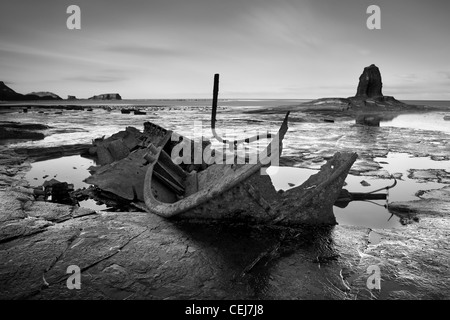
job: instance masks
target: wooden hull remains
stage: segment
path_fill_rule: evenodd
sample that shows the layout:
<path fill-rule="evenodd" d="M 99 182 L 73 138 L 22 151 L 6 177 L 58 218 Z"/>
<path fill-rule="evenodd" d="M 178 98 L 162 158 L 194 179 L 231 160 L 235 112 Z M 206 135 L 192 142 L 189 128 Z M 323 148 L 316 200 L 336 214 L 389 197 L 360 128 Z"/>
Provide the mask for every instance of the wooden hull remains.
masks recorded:
<path fill-rule="evenodd" d="M 294 225 L 299 224 L 322 225 L 331 225 L 336 223 L 333 211 L 333 207 L 340 194 L 347 175 L 357 156 L 355 153 L 336 153 L 320 170 L 301 185 L 286 191 L 276 191 L 269 176 L 260 174 L 268 162 L 251 164 L 239 164 L 238 158 L 234 164 L 175 164 L 169 155 L 173 149 L 184 139 L 194 145 L 193 141 L 183 137 L 178 141 L 172 141 L 173 132 L 146 121 L 143 134 L 133 128 L 129 128 L 106 139 L 99 139 L 93 143 L 97 151 L 97 155 L 109 160 L 84 181 L 95 186 L 104 194 L 119 198 L 151 213 L 172 219 L 184 219 L 200 221 L 237 221 L 260 224 L 271 224 Z M 267 157 L 281 156 L 282 142 L 288 128 L 287 115 L 278 133 L 265 150 Z"/>
<path fill-rule="evenodd" d="M 263 173 L 265 167 L 278 163 L 282 150 L 282 142 L 288 129 L 288 111 L 276 135 L 269 133 L 238 140 L 223 139 L 215 130 L 219 83 L 219 74 L 215 74 L 214 79 L 211 121 L 211 128 L 214 138 L 228 148 L 211 151 L 211 144 L 207 139 L 197 142 L 178 135 L 155 124 L 145 122 L 143 134 L 131 127 L 107 139 L 101 139 L 94 141 L 92 150 L 104 165 L 85 181 L 94 185 L 101 190 L 127 200 L 151 213 L 167 218 L 207 221 L 240 221 L 259 224 L 303 225 L 336 225 L 333 207 L 341 192 L 344 183 L 350 169 L 357 157 L 356 153 L 336 153 L 320 170 L 301 185 L 286 191 L 276 191 L 269 176 Z M 239 147 L 263 139 L 271 139 L 265 150 L 257 150 L 256 156 L 250 154 L 250 148 L 244 147 L 243 153 L 237 152 Z M 195 151 L 201 151 L 201 160 L 196 158 Z M 176 152 L 182 145 L 182 155 Z"/>
<path fill-rule="evenodd" d="M 333 205 L 339 196 L 347 175 L 357 157 L 356 153 L 336 153 L 321 169 L 317 174 L 313 175 L 301 185 L 284 192 L 277 192 L 273 186 L 269 176 L 261 174 L 262 163 L 250 164 L 213 164 L 201 172 L 195 172 L 187 173 L 174 164 L 162 145 L 151 145 L 146 158 L 150 163 L 146 173 L 143 193 L 146 206 L 148 211 L 166 218 L 177 219 L 185 219 L 199 221 L 238 221 L 257 224 L 303 225 L 335 225 L 336 221 L 333 211 Z M 281 156 L 282 141 L 287 130 L 287 115 L 278 133 L 266 149 L 266 154 L 270 156 Z"/>
<path fill-rule="evenodd" d="M 186 210 L 179 210 L 181 204 L 157 204 L 153 201 L 146 201 L 148 211 L 166 217 L 199 221 L 204 220 L 221 220 L 238 221 L 261 224 L 302 225 L 335 225 L 336 221 L 333 211 L 333 206 L 338 197 L 345 181 L 346 176 L 356 158 L 355 154 L 347 153 L 336 153 L 321 169 L 317 174 L 313 175 L 305 182 L 299 186 L 284 192 L 277 192 L 274 188 L 269 176 L 256 172 L 247 179 L 222 192 L 211 189 L 211 192 L 218 192 L 211 198 L 201 197 L 195 200 L 200 204 L 194 205 Z"/>

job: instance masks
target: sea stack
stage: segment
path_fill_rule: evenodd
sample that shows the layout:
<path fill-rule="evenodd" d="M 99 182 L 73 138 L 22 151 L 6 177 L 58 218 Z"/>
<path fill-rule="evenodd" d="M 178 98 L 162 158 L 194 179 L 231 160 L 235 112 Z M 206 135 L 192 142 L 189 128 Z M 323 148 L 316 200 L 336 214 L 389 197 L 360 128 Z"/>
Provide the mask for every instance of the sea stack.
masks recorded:
<path fill-rule="evenodd" d="M 381 74 L 378 68 L 373 64 L 368 67 L 365 67 L 363 72 L 359 78 L 359 82 L 356 95 L 355 97 L 371 98 L 376 97 L 383 96 L 382 91 L 382 83 Z"/>

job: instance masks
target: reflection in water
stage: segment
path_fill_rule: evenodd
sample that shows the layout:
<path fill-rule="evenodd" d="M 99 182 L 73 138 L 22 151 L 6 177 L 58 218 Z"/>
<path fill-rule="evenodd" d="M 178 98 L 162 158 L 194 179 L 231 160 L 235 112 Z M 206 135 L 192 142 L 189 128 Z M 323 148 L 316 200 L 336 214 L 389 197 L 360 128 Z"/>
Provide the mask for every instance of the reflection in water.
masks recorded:
<path fill-rule="evenodd" d="M 334 261 L 338 256 L 332 240 L 332 227 L 321 228 L 313 227 L 292 229 L 257 226 L 250 226 L 239 224 L 212 223 L 207 225 L 183 222 L 179 222 L 175 225 L 187 237 L 197 243 L 202 252 L 220 266 L 220 274 L 213 275 L 213 288 L 220 288 L 225 296 L 235 299 L 271 299 L 270 287 L 283 285 L 272 277 L 273 269 L 281 259 L 289 259 L 293 254 L 303 256 L 302 262 L 316 268 L 319 263 L 325 264 Z M 190 294 L 195 295 L 195 291 Z"/>
<path fill-rule="evenodd" d="M 41 186 L 46 180 L 55 179 L 61 182 L 67 182 L 73 184 L 75 189 L 86 187 L 88 186 L 82 181 L 91 175 L 90 174 L 87 169 L 95 164 L 94 160 L 75 155 L 76 156 L 71 156 L 48 160 L 35 162 L 31 166 L 31 170 L 26 173 L 25 177 L 29 182 L 31 186 L 36 187 Z"/>
<path fill-rule="evenodd" d="M 88 167 L 96 165 L 94 160 L 75 155 L 76 156 L 71 156 L 48 160 L 35 162 L 31 164 L 31 169 L 25 174 L 25 178 L 32 187 L 41 187 L 46 180 L 56 179 L 61 182 L 66 182 L 74 185 L 75 190 L 89 187 L 90 186 L 82 181 L 91 175 L 88 170 Z M 93 199 L 87 199 L 89 200 L 80 201 L 80 206 L 95 210 L 103 210 L 107 208 L 105 205 L 98 205 Z"/>
<path fill-rule="evenodd" d="M 397 153 L 390 153 L 385 157 L 380 157 L 373 159 L 380 164 L 381 170 L 385 170 L 390 174 L 402 175 L 398 181 L 397 186 L 389 190 L 389 202 L 407 201 L 419 199 L 415 194 L 420 190 L 438 189 L 446 186 L 446 184 L 430 181 L 425 182 L 415 179 L 409 179 L 409 169 L 442 169 L 450 171 L 450 161 L 434 161 L 426 157 L 413 157 L 407 154 Z M 373 200 L 371 201 L 354 201 L 349 203 L 347 207 L 343 208 L 334 207 L 334 213 L 339 224 L 344 225 L 351 225 L 362 226 L 372 228 L 393 228 L 401 226 L 400 218 L 389 213 L 385 200 Z M 287 167 L 271 167 L 266 171 L 271 178 L 273 185 L 277 190 L 281 189 L 286 190 L 302 184 L 311 175 L 317 173 L 317 170 Z M 347 185 L 343 187 L 351 192 L 367 192 L 388 186 L 393 182 L 384 178 L 380 178 L 376 176 L 366 176 L 363 174 L 359 176 L 348 175 L 346 181 Z M 364 180 L 371 185 L 364 187 L 360 184 Z"/>
<path fill-rule="evenodd" d="M 367 126 L 363 126 L 357 125 L 358 126 L 355 126 L 357 135 L 361 144 L 370 146 L 372 145 L 376 145 L 377 141 L 380 131 L 381 131 L 379 127 Z"/>
<path fill-rule="evenodd" d="M 416 200 L 416 191 L 442 188 L 446 184 L 430 181 L 425 184 L 417 180 L 408 178 L 409 168 L 420 169 L 450 169 L 450 161 L 433 161 L 428 158 L 417 158 L 411 157 L 407 154 L 389 153 L 386 158 L 375 158 L 375 161 L 379 162 L 383 169 L 392 174 L 401 174 L 402 178 L 398 182 L 397 186 L 389 191 L 389 202 Z M 61 158 L 37 162 L 33 163 L 30 171 L 26 173 L 25 178 L 29 181 L 30 185 L 35 187 L 40 186 L 47 180 L 54 178 L 60 181 L 74 184 L 75 189 L 88 187 L 90 186 L 82 181 L 90 175 L 87 169 L 95 164 L 93 160 L 77 156 L 70 156 Z M 399 217 L 391 215 L 386 207 L 386 200 L 375 200 L 371 201 L 352 201 L 344 208 L 334 207 L 334 212 L 338 223 L 342 225 L 353 225 L 374 228 L 393 228 L 401 226 Z M 270 177 L 276 190 L 287 190 L 300 185 L 312 175 L 318 172 L 318 170 L 290 167 L 282 167 L 272 166 L 265 171 Z M 379 178 L 375 176 L 360 176 L 348 175 L 345 188 L 351 192 L 366 192 L 381 188 L 391 184 L 390 180 Z M 96 210 L 106 210 L 106 205 L 97 205 L 93 199 L 80 202 L 81 206 Z M 366 180 L 371 186 L 363 187 L 360 182 Z M 408 168 L 404 164 L 408 162 Z"/>
<path fill-rule="evenodd" d="M 333 207 L 337 222 L 342 225 L 354 225 L 375 228 L 392 228 L 401 226 L 398 217 L 392 217 L 385 206 L 386 200 L 377 200 L 375 201 L 354 201 L 349 203 L 345 208 Z M 313 174 L 319 171 L 307 169 L 286 167 L 272 167 L 267 170 L 274 186 L 277 190 L 281 189 L 286 190 L 302 184 Z M 358 176 L 348 175 L 346 180 L 347 186 L 344 187 L 351 192 L 366 192 L 387 186 L 390 182 L 389 180 L 372 177 Z M 361 186 L 360 181 L 363 180 L 370 181 L 371 186 L 366 188 Z M 390 196 L 390 201 L 399 201 L 399 198 Z"/>

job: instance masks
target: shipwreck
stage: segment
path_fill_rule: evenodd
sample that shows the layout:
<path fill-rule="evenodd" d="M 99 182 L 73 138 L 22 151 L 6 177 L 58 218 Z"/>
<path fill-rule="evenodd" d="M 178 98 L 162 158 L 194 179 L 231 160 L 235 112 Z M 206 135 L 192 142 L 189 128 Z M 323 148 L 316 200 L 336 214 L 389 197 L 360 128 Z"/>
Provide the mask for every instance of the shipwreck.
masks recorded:
<path fill-rule="evenodd" d="M 173 160 L 172 151 L 183 143 L 202 150 L 212 147 L 209 141 L 197 142 L 182 136 L 176 141 L 172 139 L 174 132 L 151 122 L 144 123 L 143 133 L 134 128 L 129 128 L 107 139 L 95 139 L 91 153 L 96 155 L 101 165 L 93 169 L 92 175 L 84 181 L 93 185 L 106 194 L 113 195 L 129 201 L 142 210 L 170 219 L 186 219 L 194 221 L 240 221 L 248 223 L 282 225 L 335 225 L 336 221 L 333 211 L 333 206 L 340 196 L 346 178 L 351 167 L 357 158 L 357 154 L 350 152 L 343 153 L 338 152 L 322 166 L 319 172 L 311 176 L 302 184 L 286 191 L 276 191 L 268 175 L 261 174 L 261 169 L 270 165 L 270 159 L 281 156 L 283 139 L 288 130 L 288 111 L 277 133 L 230 141 L 221 138 L 215 130 L 219 75 L 215 75 L 214 81 L 211 126 L 214 138 L 225 146 L 232 148 L 240 144 L 248 144 L 264 138 L 268 141 L 263 153 L 265 157 L 249 164 L 248 157 L 235 155 L 232 164 L 228 161 L 209 163 L 203 161 L 199 164 L 179 163 Z M 212 150 L 216 157 L 226 157 L 220 150 Z"/>

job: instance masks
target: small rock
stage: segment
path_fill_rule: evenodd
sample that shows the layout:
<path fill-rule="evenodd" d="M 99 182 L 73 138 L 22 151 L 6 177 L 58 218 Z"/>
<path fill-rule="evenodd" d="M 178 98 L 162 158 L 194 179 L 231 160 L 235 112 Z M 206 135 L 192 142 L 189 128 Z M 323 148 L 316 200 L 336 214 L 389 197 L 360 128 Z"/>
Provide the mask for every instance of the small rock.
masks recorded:
<path fill-rule="evenodd" d="M 367 187 L 367 186 L 371 186 L 371 184 L 364 180 L 363 179 L 360 183 L 361 185 Z"/>
<path fill-rule="evenodd" d="M 46 187 L 50 187 L 56 184 L 62 183 L 61 182 L 55 179 L 50 179 L 52 180 L 47 181 L 46 180 L 43 184 L 44 189 Z"/>

